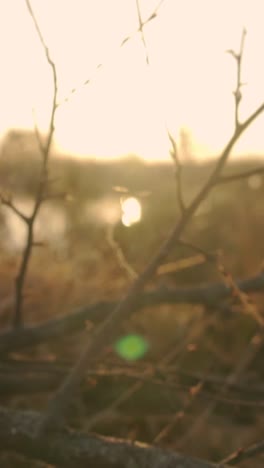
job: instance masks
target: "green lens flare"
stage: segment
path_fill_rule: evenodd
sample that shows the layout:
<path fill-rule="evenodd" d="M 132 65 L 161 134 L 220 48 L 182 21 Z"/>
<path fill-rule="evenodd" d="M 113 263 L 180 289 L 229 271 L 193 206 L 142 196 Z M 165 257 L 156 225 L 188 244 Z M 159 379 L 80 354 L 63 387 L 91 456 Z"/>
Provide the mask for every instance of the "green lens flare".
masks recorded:
<path fill-rule="evenodd" d="M 115 344 L 114 348 L 118 355 L 124 359 L 132 361 L 139 359 L 143 357 L 147 351 L 149 347 L 147 341 L 142 337 L 138 335 L 134 335 L 130 334 L 119 339 Z"/>

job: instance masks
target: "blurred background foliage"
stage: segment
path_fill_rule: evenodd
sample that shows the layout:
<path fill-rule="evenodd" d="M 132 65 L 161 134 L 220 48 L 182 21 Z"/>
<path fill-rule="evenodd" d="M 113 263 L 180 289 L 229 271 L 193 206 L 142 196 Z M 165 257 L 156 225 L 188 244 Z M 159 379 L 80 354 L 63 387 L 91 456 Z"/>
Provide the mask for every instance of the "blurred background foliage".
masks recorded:
<path fill-rule="evenodd" d="M 173 353 L 159 378 L 146 378 L 141 387 L 97 424 L 93 430 L 114 436 L 127 437 L 160 443 L 192 455 L 218 460 L 236 448 L 259 439 L 263 430 L 262 414 L 264 401 L 258 404 L 242 404 L 248 397 L 238 392 L 217 402 L 216 396 L 220 386 L 214 383 L 203 391 L 195 387 L 204 379 L 195 379 L 191 374 L 206 376 L 222 376 L 223 380 L 235 368 L 256 328 L 254 319 L 238 311 L 227 313 L 199 306 L 165 304 L 158 307 L 149 307 L 135 313 L 131 319 L 123 322 L 121 336 L 132 334 L 144 337 L 150 348 L 138 362 L 128 362 L 116 354 L 114 348 L 102 349 L 101 355 L 94 357 L 99 366 L 103 364 L 104 369 L 125 369 L 121 375 L 105 375 L 88 378 L 83 385 L 81 403 L 77 398 L 72 410 L 72 423 L 85 429 L 86 420 L 109 405 L 136 382 L 132 371 L 140 371 L 144 364 L 155 365 L 168 353 Z M 36 239 L 44 244 L 35 248 L 31 261 L 25 289 L 25 315 L 27 323 L 35 323 L 72 311 L 75 307 L 103 300 L 118 299 L 132 282 L 109 240 L 109 232 L 135 272 L 140 272 L 153 253 L 167 236 L 179 214 L 176 197 L 173 163 L 149 164 L 135 156 L 113 161 L 77 158 L 53 153 L 50 162 L 50 192 L 54 196 L 43 204 L 36 229 Z M 264 203 L 264 180 L 262 174 L 226 184 L 218 185 L 202 205 L 186 231 L 184 240 L 211 252 L 222 251 L 225 268 L 236 278 L 244 278 L 257 273 L 262 266 L 264 255 Z M 1 192 L 10 194 L 21 209 L 28 210 L 37 187 L 39 174 L 39 157 L 35 136 L 28 132 L 11 131 L 6 137 L 2 145 L 0 161 L 0 176 Z M 2 328 L 10 322 L 13 304 L 14 280 L 24 240 L 23 225 L 7 207 L 2 206 L 0 213 L 0 323 Z M 210 283 L 222 280 L 216 268 L 210 263 L 202 262 L 187 268 L 156 275 L 149 287 L 168 285 L 177 287 Z M 21 359 L 47 359 L 58 362 L 72 362 L 78 355 L 87 334 L 85 330 L 76 335 L 19 353 Z M 196 164 L 187 158 L 183 162 L 183 182 L 185 201 L 191 200 L 211 171 L 214 163 Z M 142 220 L 129 227 L 122 225 L 120 199 L 128 195 L 136 197 L 142 205 Z M 245 385 L 260 385 L 263 372 L 263 351 L 259 352 L 241 381 Z M 44 407 L 47 394 L 30 395 L 30 405 L 26 395 L 5 397 L 1 401 L 20 407 Z M 228 164 L 225 174 L 242 172 L 260 165 L 260 161 L 253 157 Z M 198 254 L 186 245 L 176 245 L 167 262 L 174 262 Z M 262 294 L 253 295 L 259 310 L 263 313 Z M 213 400 L 215 406 L 208 418 L 202 416 Z M 263 466 L 263 460 L 257 461 L 242 464 L 246 467 Z"/>

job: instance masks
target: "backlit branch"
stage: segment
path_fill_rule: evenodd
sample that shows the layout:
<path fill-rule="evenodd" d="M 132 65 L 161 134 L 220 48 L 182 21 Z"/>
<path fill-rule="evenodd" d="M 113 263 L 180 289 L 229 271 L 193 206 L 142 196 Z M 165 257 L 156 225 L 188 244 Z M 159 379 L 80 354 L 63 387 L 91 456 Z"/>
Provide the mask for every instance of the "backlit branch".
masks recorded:
<path fill-rule="evenodd" d="M 22 257 L 18 272 L 15 281 L 15 307 L 13 324 L 16 329 L 23 325 L 23 293 L 26 276 L 33 248 L 36 244 L 34 238 L 34 228 L 36 219 L 44 197 L 48 181 L 48 162 L 52 140 L 53 139 L 55 114 L 57 106 L 57 75 L 55 65 L 51 58 L 48 47 L 46 45 L 33 11 L 29 0 L 25 0 L 28 9 L 44 51 L 47 61 L 51 69 L 53 84 L 53 91 L 52 106 L 49 127 L 47 138 L 44 143 L 41 141 L 37 128 L 36 131 L 36 136 L 39 144 L 39 148 L 42 158 L 42 164 L 39 184 L 36 195 L 35 195 L 33 208 L 30 216 L 26 217 L 13 206 L 9 204 L 10 208 L 25 222 L 27 227 L 26 242 L 22 255 Z"/>
<path fill-rule="evenodd" d="M 180 239 L 185 229 L 190 222 L 193 216 L 201 204 L 216 185 L 233 147 L 243 133 L 249 126 L 264 110 L 264 103 L 262 103 L 245 121 L 235 128 L 234 132 L 219 158 L 209 178 L 187 208 L 179 220 L 175 225 L 167 239 L 150 261 L 144 270 L 134 282 L 123 299 L 109 316 L 95 330 L 92 336 L 87 337 L 87 342 L 79 359 L 71 372 L 66 379 L 64 383 L 49 403 L 47 412 L 43 419 L 40 430 L 44 431 L 55 424 L 60 424 L 66 410 L 72 398 L 72 396 L 76 388 L 80 383 L 87 368 L 90 356 L 98 354 L 102 346 L 111 343 L 113 339 L 118 332 L 122 318 L 129 318 L 133 311 L 133 306 L 139 293 L 140 293 L 148 281 L 152 278 L 161 262 L 163 262 Z"/>
<path fill-rule="evenodd" d="M 182 182 L 182 165 L 179 158 L 177 144 L 176 146 L 176 142 L 168 130 L 168 136 L 171 143 L 172 148 L 170 152 L 171 157 L 173 161 L 175 168 L 176 190 L 177 198 L 180 209 L 181 214 L 183 214 L 185 210 L 185 206 L 183 193 Z"/>
<path fill-rule="evenodd" d="M 61 338 L 79 331 L 85 328 L 85 322 L 90 321 L 97 325 L 109 317 L 118 305 L 119 301 L 98 302 L 88 306 L 84 306 L 68 314 L 63 313 L 59 316 L 50 320 L 30 326 L 26 326 L 22 329 L 18 330 L 11 330 L 0 332 L 0 354 L 18 350 Z M 162 304 L 202 304 L 209 307 L 211 311 L 214 307 L 219 307 L 221 302 L 226 300 L 231 297 L 232 290 L 222 283 L 194 287 L 174 288 L 162 286 L 161 288 L 150 291 L 141 292 L 136 298 L 132 306 L 132 312 L 146 307 L 157 307 Z M 262 272 L 255 276 L 241 281 L 237 281 L 237 285 L 242 292 L 249 293 L 264 292 L 264 273 Z"/>
<path fill-rule="evenodd" d="M 162 5 L 166 0 L 160 0 L 160 1 L 152 12 L 147 19 L 143 21 L 140 15 L 139 24 L 139 28 L 134 32 L 127 36 L 123 39 L 122 40 L 119 45 L 120 49 L 122 47 L 129 41 L 135 36 L 133 35 L 140 33 L 143 38 L 143 43 L 145 48 L 147 47 L 146 46 L 144 38 L 144 27 L 153 20 L 157 18 L 158 12 Z M 91 83 L 92 79 L 93 78 L 88 78 L 81 84 L 77 87 L 73 88 L 70 90 L 68 95 L 60 104 L 67 102 L 73 94 L 74 94 L 82 88 L 86 86 Z M 99 63 L 95 68 L 95 72 L 97 72 L 103 68 L 103 64 Z M 146 58 L 148 64 L 148 58 L 147 49 L 146 51 Z"/>
<path fill-rule="evenodd" d="M 237 53 L 233 50 L 231 49 L 226 52 L 230 53 L 235 60 L 236 62 L 236 72 L 237 70 L 236 87 L 234 92 L 235 106 L 235 126 L 236 130 L 238 128 L 240 124 L 239 119 L 239 107 L 241 102 L 242 96 L 242 94 L 241 89 L 244 84 L 241 80 L 241 67 L 244 50 L 245 39 L 246 35 L 246 30 L 244 29 L 242 33 L 240 48 L 239 52 Z"/>
<path fill-rule="evenodd" d="M 144 33 L 144 24 L 142 20 L 140 8 L 139 0 L 136 0 L 136 5 L 138 17 L 139 27 L 139 29 L 141 36 L 142 43 L 144 47 L 146 56 L 146 63 L 149 64 L 149 57 L 148 53 L 147 46 Z"/>

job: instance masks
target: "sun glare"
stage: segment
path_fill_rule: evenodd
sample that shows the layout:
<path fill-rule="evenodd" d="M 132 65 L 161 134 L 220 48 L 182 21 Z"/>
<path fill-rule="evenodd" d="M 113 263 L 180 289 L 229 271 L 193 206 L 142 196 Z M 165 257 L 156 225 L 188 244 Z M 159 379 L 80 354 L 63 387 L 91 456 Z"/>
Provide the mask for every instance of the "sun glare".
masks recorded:
<path fill-rule="evenodd" d="M 243 27 L 247 29 L 246 49 L 243 64 L 243 81 L 248 84 L 242 89 L 244 96 L 241 108 L 243 118 L 263 100 L 264 68 L 261 64 L 264 40 L 263 15 L 263 2 L 259 0 L 224 0 L 220 2 L 187 0 L 183 2 L 165 0 L 158 11 L 156 18 L 145 26 L 144 32 L 149 58 L 149 66 L 146 62 L 146 52 L 138 33 L 137 13 L 134 0 L 98 0 L 92 3 L 85 0 L 54 1 L 32 0 L 32 5 L 58 72 L 59 107 L 57 111 L 55 137 L 57 146 L 61 151 L 81 156 L 106 157 L 117 157 L 133 153 L 148 160 L 169 159 L 169 143 L 166 128 L 177 138 L 181 127 L 189 128 L 192 135 L 194 152 L 198 159 L 220 151 L 232 133 L 234 122 L 233 110 L 234 102 L 232 93 L 235 85 L 235 63 L 231 56 L 225 53 L 227 49 L 238 49 Z M 1 104 L 0 133 L 4 133 L 9 127 L 34 128 L 33 108 L 35 111 L 35 119 L 41 130 L 47 129 L 52 96 L 52 85 L 50 71 L 24 2 L 15 0 L 0 4 L 0 35 L 1 81 L 0 96 Z M 253 152 L 260 153 L 264 152 L 263 129 L 264 117 L 260 117 L 236 148 L 236 152 L 242 153 Z M 140 0 L 143 20 L 148 17 L 157 5 L 157 0 Z M 128 36 L 129 40 L 120 48 L 121 41 Z"/>
<path fill-rule="evenodd" d="M 141 205 L 138 199 L 134 197 L 129 197 L 121 201 L 122 217 L 122 224 L 128 227 L 140 221 L 142 214 L 142 210 Z"/>

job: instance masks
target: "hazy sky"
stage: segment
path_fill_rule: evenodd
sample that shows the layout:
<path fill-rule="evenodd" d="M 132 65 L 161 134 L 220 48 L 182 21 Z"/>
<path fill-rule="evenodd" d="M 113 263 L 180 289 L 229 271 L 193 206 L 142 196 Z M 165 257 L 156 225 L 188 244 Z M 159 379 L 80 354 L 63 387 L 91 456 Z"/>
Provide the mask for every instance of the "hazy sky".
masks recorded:
<path fill-rule="evenodd" d="M 243 77 L 247 84 L 244 89 L 244 99 L 241 109 L 243 118 L 264 100 L 264 30 L 263 25 L 264 5 L 263 0 L 164 0 L 157 17 L 145 27 L 145 37 L 148 49 L 150 65 L 146 64 L 144 48 L 139 34 L 134 34 L 138 26 L 136 0 L 32 0 L 32 5 L 57 68 L 59 79 L 59 100 L 63 101 L 74 87 L 80 88 L 68 101 L 59 107 L 56 120 L 56 141 L 66 151 L 95 156 L 116 156 L 134 152 L 146 158 L 168 158 L 169 144 L 165 126 L 177 137 L 181 127 L 189 127 L 193 133 L 199 155 L 206 155 L 220 150 L 233 131 L 233 91 L 235 83 L 235 61 L 225 50 L 238 48 L 243 27 L 248 30 L 243 67 Z M 47 128 L 51 97 L 51 74 L 27 9 L 24 0 L 0 0 L 0 55 L 1 59 L 0 116 L 0 133 L 5 132 L 8 127 L 32 127 L 32 108 L 34 108 L 40 128 Z M 235 148 L 239 152 L 264 152 L 264 117 L 260 117 Z M 142 18 L 147 18 L 160 0 L 140 0 Z M 120 49 L 120 42 L 131 33 L 131 39 Z M 92 82 L 83 88 L 81 84 L 90 77 Z M 101 63 L 102 67 L 96 72 L 96 66 Z"/>

